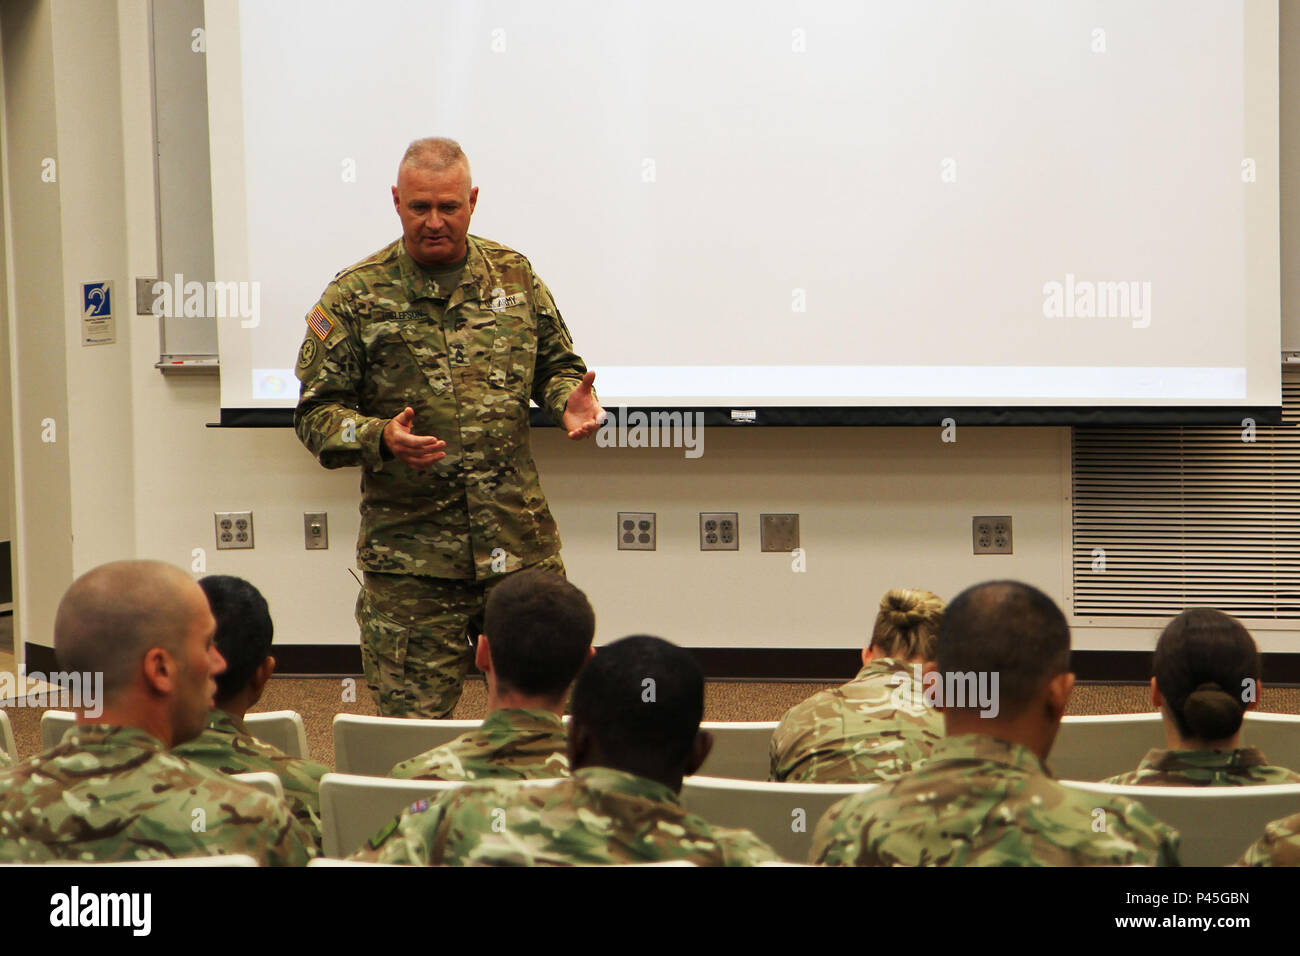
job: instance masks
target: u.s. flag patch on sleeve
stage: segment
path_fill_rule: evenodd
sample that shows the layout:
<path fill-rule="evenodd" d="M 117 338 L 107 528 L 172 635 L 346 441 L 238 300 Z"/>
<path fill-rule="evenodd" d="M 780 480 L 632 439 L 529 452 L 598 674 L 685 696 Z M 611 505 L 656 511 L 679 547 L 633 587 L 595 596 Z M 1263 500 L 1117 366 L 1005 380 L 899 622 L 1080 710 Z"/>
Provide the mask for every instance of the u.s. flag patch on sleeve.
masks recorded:
<path fill-rule="evenodd" d="M 322 342 L 326 340 L 333 328 L 334 322 L 318 303 L 309 314 L 307 318 L 307 322 L 312 331 Z"/>

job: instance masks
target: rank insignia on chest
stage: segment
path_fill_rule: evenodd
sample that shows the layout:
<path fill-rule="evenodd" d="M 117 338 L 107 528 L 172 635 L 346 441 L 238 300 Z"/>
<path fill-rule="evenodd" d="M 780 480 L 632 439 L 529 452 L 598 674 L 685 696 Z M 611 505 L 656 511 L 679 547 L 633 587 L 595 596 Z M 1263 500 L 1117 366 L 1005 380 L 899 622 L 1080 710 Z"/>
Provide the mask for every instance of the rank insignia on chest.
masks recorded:
<path fill-rule="evenodd" d="M 488 307 L 494 312 L 499 312 L 525 303 L 527 299 L 526 294 L 518 293 L 506 295 L 503 288 L 493 288 Z"/>

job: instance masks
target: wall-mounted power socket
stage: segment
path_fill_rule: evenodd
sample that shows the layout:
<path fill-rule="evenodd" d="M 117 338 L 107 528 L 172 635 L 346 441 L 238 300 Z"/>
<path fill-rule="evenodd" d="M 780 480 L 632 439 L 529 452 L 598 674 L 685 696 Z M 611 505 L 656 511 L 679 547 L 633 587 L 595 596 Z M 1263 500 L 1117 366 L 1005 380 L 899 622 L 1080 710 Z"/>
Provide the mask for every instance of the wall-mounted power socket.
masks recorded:
<path fill-rule="evenodd" d="M 700 540 L 700 551 L 739 550 L 739 526 L 737 513 L 700 513 L 699 518 Z"/>
<path fill-rule="evenodd" d="M 656 550 L 656 513 L 647 513 L 619 512 L 617 516 L 617 549 L 622 550 L 643 550 L 652 551 Z"/>
<path fill-rule="evenodd" d="M 973 554 L 1013 554 L 1012 539 L 1012 516 L 977 516 L 972 519 Z"/>
<path fill-rule="evenodd" d="M 253 518 L 251 510 L 243 512 L 214 513 L 216 536 L 216 549 L 254 549 Z"/>

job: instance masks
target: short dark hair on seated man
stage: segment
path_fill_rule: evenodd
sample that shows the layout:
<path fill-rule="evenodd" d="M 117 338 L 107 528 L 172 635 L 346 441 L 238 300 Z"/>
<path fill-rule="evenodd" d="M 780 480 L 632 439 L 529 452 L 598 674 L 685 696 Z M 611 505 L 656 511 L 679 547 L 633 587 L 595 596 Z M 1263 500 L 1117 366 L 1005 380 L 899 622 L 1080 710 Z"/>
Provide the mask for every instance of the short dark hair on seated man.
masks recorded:
<path fill-rule="evenodd" d="M 623 767 L 660 769 L 668 775 L 680 774 L 698 734 L 704 706 L 704 677 L 693 656 L 686 650 L 657 637 L 639 635 L 627 637 L 600 648 L 579 674 L 570 703 L 573 723 L 582 725 L 606 758 L 617 758 Z M 642 771 L 645 776 L 661 776 Z"/>
<path fill-rule="evenodd" d="M 1002 580 L 982 583 L 963 590 L 946 608 L 939 630 L 937 664 L 940 674 L 997 672 L 999 709 L 1004 716 L 1013 717 L 1038 696 L 1046 682 L 1069 669 L 1070 634 L 1068 623 L 1057 605 L 1042 591 L 1021 582 Z"/>
<path fill-rule="evenodd" d="M 509 575 L 489 592 L 484 614 L 484 632 L 488 638 L 492 665 L 499 686 L 529 696 L 561 698 L 585 661 L 594 636 L 595 618 L 590 603 L 583 592 L 560 575 L 544 571 L 525 570 Z"/>
<path fill-rule="evenodd" d="M 215 640 L 218 649 L 227 662 L 226 671 L 215 678 L 217 685 L 215 698 L 218 702 L 229 699 L 244 690 L 256 671 L 270 653 L 273 637 L 273 625 L 266 600 L 257 588 L 243 578 L 227 575 L 209 575 L 197 581 L 208 599 L 211 612 L 217 624 Z"/>
<path fill-rule="evenodd" d="M 1217 741 L 1232 737 L 1241 727 L 1247 701 L 1243 699 L 1246 688 L 1257 688 L 1260 672 L 1260 659 L 1254 639 L 1239 621 L 1217 610 L 1206 608 L 1184 610 L 1166 625 L 1158 640 L 1154 656 L 1153 668 L 1157 686 L 1166 703 L 1181 736 L 1187 740 Z"/>

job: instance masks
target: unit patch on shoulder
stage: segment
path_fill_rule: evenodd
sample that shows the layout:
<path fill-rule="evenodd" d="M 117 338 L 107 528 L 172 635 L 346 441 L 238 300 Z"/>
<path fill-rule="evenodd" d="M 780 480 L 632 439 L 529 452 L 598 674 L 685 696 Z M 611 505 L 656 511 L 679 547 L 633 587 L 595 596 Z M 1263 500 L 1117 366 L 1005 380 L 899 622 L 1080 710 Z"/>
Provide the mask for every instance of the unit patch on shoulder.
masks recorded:
<path fill-rule="evenodd" d="M 321 341 L 325 341 L 334 327 L 334 321 L 318 303 L 309 314 L 307 318 L 307 322 L 312 331 Z"/>
<path fill-rule="evenodd" d="M 315 340 L 309 338 L 304 340 L 300 350 L 297 367 L 304 370 L 310 367 L 319 350 L 317 343 Z"/>

